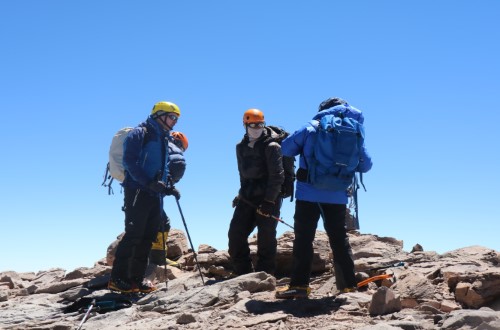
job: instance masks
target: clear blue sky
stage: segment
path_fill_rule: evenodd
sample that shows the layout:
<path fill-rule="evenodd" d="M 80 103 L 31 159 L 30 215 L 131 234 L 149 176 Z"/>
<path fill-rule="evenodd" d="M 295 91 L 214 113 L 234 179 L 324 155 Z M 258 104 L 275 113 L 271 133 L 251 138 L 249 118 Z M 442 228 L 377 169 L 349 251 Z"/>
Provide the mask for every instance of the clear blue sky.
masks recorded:
<path fill-rule="evenodd" d="M 117 185 L 113 197 L 101 185 L 111 137 L 120 127 L 136 125 L 147 117 L 154 102 L 165 100 L 177 103 L 183 113 L 176 128 L 189 136 L 188 169 L 178 188 L 182 194 L 180 202 L 195 247 L 203 243 L 227 250 L 227 230 L 232 214 L 231 202 L 239 187 L 234 147 L 243 135 L 242 113 L 253 106 L 264 111 L 267 121 L 293 132 L 315 115 L 319 103 L 330 96 L 340 96 L 364 112 L 368 147 L 375 167 L 364 177 L 368 192 L 360 192 L 360 216 L 361 232 L 403 239 L 406 252 L 416 244 L 441 253 L 474 244 L 500 250 L 499 174 L 500 68 L 500 2 L 495 0 L 475 1 L 159 1 L 18 1 L 0 2 L 0 148 L 1 152 L 0 229 L 0 270 L 37 271 L 59 266 L 69 271 L 80 266 L 90 267 L 106 254 L 106 248 L 123 229 L 122 195 Z M 175 228 L 185 230 L 176 205 L 171 196 L 164 206 Z M 284 220 L 293 224 L 294 203 L 285 202 L 281 213 Z M 289 228 L 279 223 L 279 236 Z"/>

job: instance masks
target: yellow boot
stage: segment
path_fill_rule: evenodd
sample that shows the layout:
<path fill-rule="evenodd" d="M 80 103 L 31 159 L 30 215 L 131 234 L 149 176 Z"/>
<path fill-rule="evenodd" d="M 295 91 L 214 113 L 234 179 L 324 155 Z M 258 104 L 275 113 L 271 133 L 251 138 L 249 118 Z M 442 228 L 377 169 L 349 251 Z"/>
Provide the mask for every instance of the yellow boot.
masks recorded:
<path fill-rule="evenodd" d="M 168 232 L 158 232 L 156 240 L 152 244 L 152 248 L 150 254 L 150 261 L 158 265 L 166 265 L 174 267 L 181 268 L 180 264 L 166 257 L 167 253 L 167 244 Z M 165 244 L 162 243 L 165 242 Z"/>
<path fill-rule="evenodd" d="M 181 268 L 180 264 L 175 261 L 171 260 L 172 259 L 165 258 L 166 262 L 167 265 L 170 266 L 175 267 L 180 269 Z"/>
<path fill-rule="evenodd" d="M 165 262 L 166 257 L 167 245 L 168 232 L 163 232 L 159 231 L 157 234 L 157 238 L 156 239 L 152 244 L 152 246 L 151 251 L 149 256 L 152 263 L 159 265 L 165 265 L 166 261 Z"/>

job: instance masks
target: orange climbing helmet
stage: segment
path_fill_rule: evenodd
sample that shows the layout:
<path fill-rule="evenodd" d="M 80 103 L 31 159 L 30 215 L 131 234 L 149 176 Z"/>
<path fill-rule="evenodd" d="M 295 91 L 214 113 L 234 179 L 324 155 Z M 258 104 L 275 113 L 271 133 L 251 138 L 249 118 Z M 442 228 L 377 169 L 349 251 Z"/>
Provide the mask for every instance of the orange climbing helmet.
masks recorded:
<path fill-rule="evenodd" d="M 188 145 L 188 141 L 187 137 L 183 133 L 176 131 L 175 131 L 171 133 L 172 137 L 176 140 L 180 141 L 185 152 L 186 149 L 187 151 Z"/>
<path fill-rule="evenodd" d="M 257 109 L 249 109 L 244 113 L 243 118 L 243 124 L 246 125 L 252 123 L 264 123 L 265 121 L 263 112 Z"/>

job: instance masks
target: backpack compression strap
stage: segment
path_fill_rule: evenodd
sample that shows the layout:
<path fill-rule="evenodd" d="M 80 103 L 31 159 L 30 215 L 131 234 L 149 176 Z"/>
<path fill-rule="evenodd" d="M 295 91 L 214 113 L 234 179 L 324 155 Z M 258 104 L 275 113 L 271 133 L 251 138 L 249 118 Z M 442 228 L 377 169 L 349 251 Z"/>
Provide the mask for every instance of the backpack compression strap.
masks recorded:
<path fill-rule="evenodd" d="M 103 186 L 108 188 L 108 195 L 114 194 L 114 192 L 111 186 L 114 180 L 114 179 L 110 174 L 110 164 L 108 161 L 106 168 L 102 185 Z"/>

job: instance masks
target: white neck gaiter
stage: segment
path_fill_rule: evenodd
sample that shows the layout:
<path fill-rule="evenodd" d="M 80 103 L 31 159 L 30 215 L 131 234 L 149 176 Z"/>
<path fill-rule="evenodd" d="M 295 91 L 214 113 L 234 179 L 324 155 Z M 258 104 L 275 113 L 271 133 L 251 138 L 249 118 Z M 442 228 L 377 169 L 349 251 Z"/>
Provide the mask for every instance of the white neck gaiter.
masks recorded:
<path fill-rule="evenodd" d="M 247 133 L 249 137 L 250 141 L 258 139 L 262 134 L 263 132 L 263 128 L 249 128 L 251 127 L 247 128 Z"/>
<path fill-rule="evenodd" d="M 263 132 L 264 128 L 252 128 L 248 127 L 247 130 L 247 134 L 249 138 L 249 142 L 250 140 L 249 146 L 253 148 L 253 146 L 258 138 L 260 138 Z"/>

